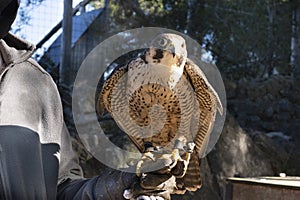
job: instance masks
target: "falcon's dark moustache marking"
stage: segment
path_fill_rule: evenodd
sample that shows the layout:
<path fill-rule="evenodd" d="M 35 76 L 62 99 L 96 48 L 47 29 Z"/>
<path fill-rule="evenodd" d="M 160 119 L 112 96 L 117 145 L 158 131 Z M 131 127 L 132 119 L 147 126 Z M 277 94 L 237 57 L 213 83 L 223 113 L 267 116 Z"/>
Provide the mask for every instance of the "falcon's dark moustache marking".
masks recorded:
<path fill-rule="evenodd" d="M 159 59 L 163 58 L 163 50 L 159 49 L 156 49 L 155 52 L 156 53 L 153 57 L 153 59 Z"/>
<path fill-rule="evenodd" d="M 148 64 L 148 61 L 146 59 L 146 55 L 144 54 L 139 57 L 146 63 L 144 64 Z"/>

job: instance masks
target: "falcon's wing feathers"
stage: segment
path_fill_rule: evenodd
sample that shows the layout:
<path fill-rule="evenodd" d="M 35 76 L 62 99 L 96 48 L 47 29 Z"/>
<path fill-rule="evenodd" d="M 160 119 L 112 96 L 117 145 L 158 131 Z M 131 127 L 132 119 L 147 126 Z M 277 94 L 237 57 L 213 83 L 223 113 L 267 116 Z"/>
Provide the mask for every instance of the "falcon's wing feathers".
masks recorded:
<path fill-rule="evenodd" d="M 126 92 L 126 86 L 124 86 L 122 90 L 115 89 L 118 83 L 123 76 L 127 76 L 128 68 L 130 67 L 134 67 L 145 60 L 138 58 L 136 60 L 132 60 L 125 65 L 122 66 L 115 69 L 105 81 L 97 99 L 97 111 L 99 115 L 103 115 L 105 108 L 112 115 L 112 105 L 113 91 L 114 93 L 114 98 L 117 98 L 120 105 L 127 102 L 125 98 Z M 117 119 L 123 116 L 112 116 L 118 125 L 123 131 L 128 130 L 131 134 L 126 133 L 130 139 L 136 146 L 140 152 L 144 152 L 144 143 L 141 137 L 139 137 L 139 129 L 138 129 L 130 123 L 132 121 L 124 118 L 122 119 Z M 123 84 L 127 81 L 122 80 Z M 130 116 L 125 116 L 128 117 Z"/>
<path fill-rule="evenodd" d="M 140 135 L 141 133 L 139 127 L 138 129 L 139 126 L 134 125 L 130 119 L 129 112 L 127 118 L 128 119 L 122 119 L 121 125 L 120 127 L 128 131 L 127 134 L 129 138 L 135 145 L 140 152 L 144 152 L 145 148 L 143 139 Z M 145 60 L 141 58 L 143 55 L 140 57 L 135 58 L 137 59 L 132 59 L 126 66 L 126 73 L 130 68 L 134 69 L 139 68 L 140 65 L 144 65 L 146 64 Z M 126 87 L 123 92 L 125 93 L 126 97 L 127 98 L 128 98 L 127 94 L 129 89 L 130 90 L 132 86 L 132 85 L 128 84 L 130 85 L 126 85 Z M 120 101 L 122 101 L 121 98 Z"/>
<path fill-rule="evenodd" d="M 128 71 L 128 65 L 125 65 L 115 69 L 110 75 L 110 76 L 106 78 L 100 92 L 99 93 L 97 101 L 97 108 L 96 108 L 99 115 L 101 115 L 103 114 L 105 109 L 110 113 L 112 112 L 111 105 L 111 98 L 113 90 L 122 76 Z"/>
<path fill-rule="evenodd" d="M 221 115 L 223 112 L 223 108 L 220 100 L 216 92 L 210 84 L 207 79 L 205 75 L 199 67 L 190 60 L 188 59 L 184 69 L 184 73 L 187 77 L 194 89 L 200 112 L 199 130 L 197 134 L 194 138 L 194 141 L 196 145 L 195 149 L 199 156 L 204 155 L 214 123 L 217 109 Z"/>

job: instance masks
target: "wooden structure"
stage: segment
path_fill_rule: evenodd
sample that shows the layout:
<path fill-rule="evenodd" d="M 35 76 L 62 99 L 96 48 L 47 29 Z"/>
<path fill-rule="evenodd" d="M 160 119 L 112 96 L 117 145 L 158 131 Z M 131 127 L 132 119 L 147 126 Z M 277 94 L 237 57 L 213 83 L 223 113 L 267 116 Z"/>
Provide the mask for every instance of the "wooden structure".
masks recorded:
<path fill-rule="evenodd" d="M 300 177 L 259 177 L 255 178 L 227 178 L 228 183 L 226 189 L 226 200 L 285 200 L 300 200 Z"/>

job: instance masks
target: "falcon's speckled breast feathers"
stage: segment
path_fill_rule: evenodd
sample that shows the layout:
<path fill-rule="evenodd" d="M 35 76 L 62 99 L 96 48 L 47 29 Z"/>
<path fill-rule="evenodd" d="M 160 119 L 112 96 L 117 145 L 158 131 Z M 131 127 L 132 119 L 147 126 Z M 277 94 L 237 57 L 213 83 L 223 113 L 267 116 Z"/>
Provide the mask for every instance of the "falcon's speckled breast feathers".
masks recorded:
<path fill-rule="evenodd" d="M 187 58 L 186 44 L 184 38 L 178 35 L 169 33 L 159 34 L 152 42 L 151 46 L 146 52 L 122 67 L 114 70 L 104 83 L 97 100 L 97 111 L 101 114 L 104 108 L 109 112 L 117 123 L 130 138 L 141 152 L 145 152 L 145 144 L 150 143 L 154 146 L 164 147 L 166 149 L 172 149 L 175 139 L 184 136 L 187 141 L 192 141 L 196 144 L 190 160 L 187 171 L 184 177 L 180 178 L 181 186 L 185 189 L 193 191 L 201 187 L 200 168 L 200 164 L 199 155 L 204 154 L 214 123 L 217 111 L 222 115 L 223 109 L 220 99 L 199 67 Z"/>

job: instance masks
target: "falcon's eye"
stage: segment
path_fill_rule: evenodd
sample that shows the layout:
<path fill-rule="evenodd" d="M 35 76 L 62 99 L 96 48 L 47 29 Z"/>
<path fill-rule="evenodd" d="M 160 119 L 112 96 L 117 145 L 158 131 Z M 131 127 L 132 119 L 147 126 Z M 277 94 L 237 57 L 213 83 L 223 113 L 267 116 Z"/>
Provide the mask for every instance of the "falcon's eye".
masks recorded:
<path fill-rule="evenodd" d="M 164 38 L 161 38 L 158 42 L 158 43 L 161 47 L 165 47 L 168 43 L 168 40 Z"/>

